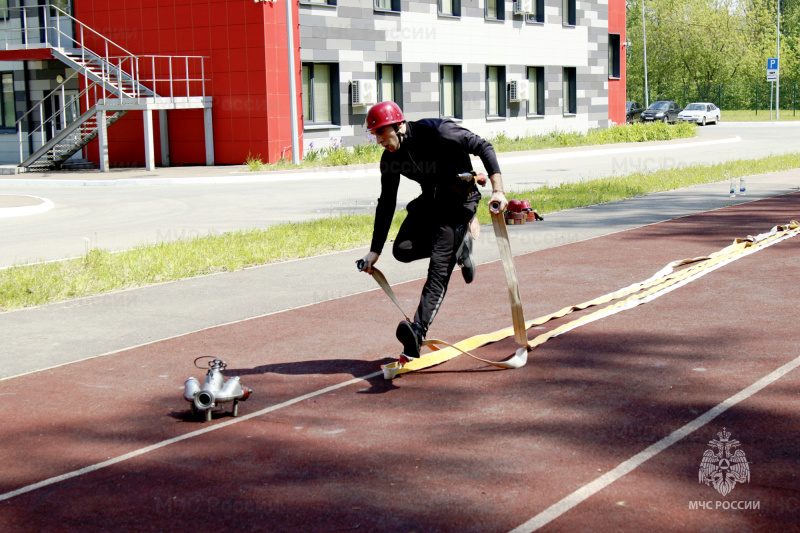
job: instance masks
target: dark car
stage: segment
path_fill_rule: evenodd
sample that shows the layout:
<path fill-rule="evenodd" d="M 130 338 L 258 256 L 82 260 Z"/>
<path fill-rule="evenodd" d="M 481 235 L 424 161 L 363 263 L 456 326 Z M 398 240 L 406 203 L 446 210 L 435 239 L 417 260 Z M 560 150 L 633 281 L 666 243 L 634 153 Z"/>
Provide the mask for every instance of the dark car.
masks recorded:
<path fill-rule="evenodd" d="M 641 114 L 644 108 L 639 102 L 631 101 L 626 101 L 626 122 L 631 123 L 640 119 Z"/>
<path fill-rule="evenodd" d="M 659 121 L 673 123 L 677 121 L 678 115 L 682 110 L 682 107 L 678 105 L 675 101 L 655 101 L 641 113 L 641 121 L 645 122 L 652 121 Z"/>

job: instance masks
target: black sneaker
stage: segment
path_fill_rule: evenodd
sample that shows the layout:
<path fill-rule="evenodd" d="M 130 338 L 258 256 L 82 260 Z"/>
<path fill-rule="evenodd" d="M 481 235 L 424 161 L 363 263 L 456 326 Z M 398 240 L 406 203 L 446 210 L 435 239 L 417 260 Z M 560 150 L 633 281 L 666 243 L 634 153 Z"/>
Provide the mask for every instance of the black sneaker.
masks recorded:
<path fill-rule="evenodd" d="M 466 231 L 463 243 L 462 243 L 457 261 L 461 268 L 461 271 L 465 281 L 467 284 L 471 283 L 474 279 L 476 271 L 476 266 L 472 252 L 473 244 L 473 239 L 470 232 Z"/>
<path fill-rule="evenodd" d="M 403 355 L 409 360 L 417 358 L 420 356 L 420 350 L 423 338 L 423 337 L 419 332 L 416 325 L 404 320 L 405 321 L 400 322 L 396 331 L 396 337 L 404 346 Z"/>

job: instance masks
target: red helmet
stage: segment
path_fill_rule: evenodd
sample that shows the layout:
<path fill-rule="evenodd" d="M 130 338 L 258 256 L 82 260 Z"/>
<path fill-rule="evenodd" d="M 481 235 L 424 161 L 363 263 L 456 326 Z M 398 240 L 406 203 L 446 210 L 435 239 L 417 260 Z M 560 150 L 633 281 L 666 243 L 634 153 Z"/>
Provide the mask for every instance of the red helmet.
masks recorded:
<path fill-rule="evenodd" d="M 369 109 L 366 120 L 367 131 L 372 132 L 377 129 L 387 125 L 401 123 L 406 120 L 401 109 L 395 102 L 389 101 L 385 101 L 376 104 Z"/>
<path fill-rule="evenodd" d="M 508 211 L 512 212 L 513 213 L 519 213 L 523 212 L 523 205 L 521 201 L 519 200 L 513 199 L 508 201 Z"/>
<path fill-rule="evenodd" d="M 531 211 L 532 209 L 530 204 L 529 201 L 525 200 L 521 200 L 522 208 L 523 211 Z"/>

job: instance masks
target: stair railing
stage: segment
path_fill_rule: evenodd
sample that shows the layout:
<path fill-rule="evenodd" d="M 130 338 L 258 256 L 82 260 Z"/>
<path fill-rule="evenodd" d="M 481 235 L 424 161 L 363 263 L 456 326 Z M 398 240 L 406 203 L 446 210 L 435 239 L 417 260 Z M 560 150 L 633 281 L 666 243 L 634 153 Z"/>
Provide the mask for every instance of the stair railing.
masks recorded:
<path fill-rule="evenodd" d="M 22 28 L 0 28 L 0 32 L 5 34 L 6 48 L 32 48 L 51 47 L 63 49 L 65 44 L 70 48 L 80 48 L 80 61 L 88 71 L 87 61 L 95 57 L 100 59 L 100 78 L 116 85 L 116 96 L 121 99 L 126 98 L 134 98 L 140 102 L 143 82 L 149 81 L 154 84 L 152 88 L 153 94 L 159 93 L 154 85 L 158 82 L 167 82 L 170 98 L 174 103 L 176 82 L 186 82 L 186 96 L 191 95 L 190 82 L 200 82 L 202 96 L 206 97 L 205 56 L 182 56 L 148 55 L 137 56 L 56 6 L 47 4 L 36 5 L 0 8 L 0 13 L 4 12 L 10 20 L 12 14 L 18 13 L 22 23 Z M 103 53 L 99 53 L 85 46 L 87 35 L 100 40 Z M 61 27 L 65 20 L 75 23 L 77 38 L 64 32 Z M 200 60 L 200 78 L 191 78 L 189 71 L 190 61 L 194 63 Z M 167 60 L 168 68 L 160 68 L 169 71 L 168 77 L 159 77 L 156 73 L 156 60 L 160 65 Z M 138 58 L 145 60 L 145 64 L 151 63 L 152 71 L 149 78 L 144 74 Z M 37 35 L 43 29 L 45 41 L 29 39 L 28 33 L 32 31 Z M 9 45 L 9 34 L 13 35 L 16 31 L 22 35 L 14 44 Z M 173 76 L 173 67 L 186 73 L 185 78 L 177 78 Z M 122 81 L 131 81 L 131 94 L 124 92 Z M 28 27 L 29 18 L 38 19 L 38 26 Z M 36 17 L 28 17 L 29 10 L 38 10 Z M 49 10 L 54 10 L 55 16 L 51 16 Z M 184 64 L 178 68 L 179 61 Z M 51 25 L 54 18 L 56 25 Z"/>
<path fill-rule="evenodd" d="M 4 12 L 8 20 L 13 19 L 15 13 L 19 13 L 21 24 L 20 28 L 7 27 L 0 30 L 5 36 L 5 49 L 26 49 L 46 47 L 64 49 L 64 44 L 81 50 L 81 62 L 86 63 L 87 55 L 99 57 L 105 62 L 109 62 L 112 57 L 123 57 L 127 59 L 127 64 L 131 66 L 135 64 L 135 55 L 126 49 L 70 15 L 55 5 L 49 4 L 39 4 L 35 5 L 0 8 L 0 12 Z M 101 54 L 85 46 L 87 35 L 99 39 L 104 53 Z M 70 20 L 74 24 L 78 34 L 78 38 L 63 31 L 60 26 L 64 20 Z M 32 27 L 28 26 L 28 10 L 38 10 L 37 25 Z M 135 67 L 124 73 L 131 78 L 136 86 L 139 82 Z M 29 38 L 29 32 L 39 33 L 43 30 L 45 40 Z M 117 68 L 120 77 L 124 62 L 117 61 Z M 14 39 L 14 33 L 20 33 L 20 39 Z M 52 17 L 49 10 L 54 10 L 56 17 Z M 55 18 L 55 26 L 50 23 Z"/>
<path fill-rule="evenodd" d="M 39 136 L 40 141 L 39 148 L 47 142 L 46 134 L 49 127 L 51 134 L 51 139 L 57 133 L 71 124 L 80 117 L 80 99 L 88 95 L 91 90 L 96 94 L 97 83 L 93 82 L 78 94 L 73 96 L 69 101 L 65 101 L 64 84 L 77 74 L 77 71 L 27 112 L 19 118 L 15 124 L 18 134 L 20 149 L 19 147 L 20 163 L 24 161 L 23 147 L 31 137 Z M 47 118 L 44 117 L 44 102 L 60 91 L 62 96 L 62 107 Z M 23 136 L 22 123 L 24 119 L 37 110 L 39 114 L 39 125 L 27 134 L 27 136 Z M 78 109 L 74 112 L 75 118 L 67 123 L 66 109 Z M 57 117 L 62 116 L 61 127 L 58 127 Z M 87 98 L 87 110 L 90 109 Z"/>

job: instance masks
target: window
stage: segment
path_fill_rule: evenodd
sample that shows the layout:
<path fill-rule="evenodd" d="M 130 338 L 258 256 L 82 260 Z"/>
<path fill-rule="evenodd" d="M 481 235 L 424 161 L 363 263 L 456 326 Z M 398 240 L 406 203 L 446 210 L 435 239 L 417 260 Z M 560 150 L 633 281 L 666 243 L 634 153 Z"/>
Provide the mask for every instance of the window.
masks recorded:
<path fill-rule="evenodd" d="M 609 78 L 617 79 L 621 77 L 620 50 L 620 34 L 609 34 L 608 38 L 609 40 L 608 44 Z"/>
<path fill-rule="evenodd" d="M 570 26 L 576 26 L 576 0 L 562 0 L 562 7 L 563 25 Z"/>
<path fill-rule="evenodd" d="M 506 82 L 505 67 L 499 66 L 487 66 L 486 77 L 486 89 L 487 117 L 506 117 Z"/>
<path fill-rule="evenodd" d="M 0 113 L 2 116 L 2 126 L 0 126 L 3 130 L 15 130 L 16 117 L 13 72 L 4 72 L 0 74 L 0 83 L 2 86 L 2 98 L 0 101 Z"/>
<path fill-rule="evenodd" d="M 377 64 L 378 101 L 392 101 L 398 104 L 401 108 L 403 107 L 402 94 L 402 67 L 398 64 Z"/>
<path fill-rule="evenodd" d="M 386 11 L 399 12 L 401 9 L 401 0 L 374 0 L 374 9 L 380 11 Z"/>
<path fill-rule="evenodd" d="M 442 118 L 463 118 L 462 105 L 462 69 L 460 65 L 442 65 L 440 68 L 440 114 Z"/>
<path fill-rule="evenodd" d="M 438 0 L 438 14 L 444 16 L 448 16 L 461 17 L 461 0 Z"/>
<path fill-rule="evenodd" d="M 544 23 L 544 0 L 533 0 L 534 14 L 526 14 L 525 21 L 529 23 Z"/>
<path fill-rule="evenodd" d="M 486 0 L 485 9 L 485 18 L 492 20 L 505 20 L 505 0 Z"/>
<path fill-rule="evenodd" d="M 8 11 L 9 4 L 8 0 L 0 0 L 0 20 L 4 21 L 9 19 L 9 9 Z"/>
<path fill-rule="evenodd" d="M 304 120 L 311 124 L 339 124 L 339 80 L 338 65 L 334 63 L 302 63 L 303 103 Z"/>
<path fill-rule="evenodd" d="M 527 67 L 527 78 L 529 82 L 529 97 L 527 115 L 532 116 L 543 116 L 545 112 L 544 83 L 544 67 Z"/>
<path fill-rule="evenodd" d="M 565 67 L 563 70 L 563 113 L 572 115 L 577 113 L 577 100 L 576 77 L 576 67 Z"/>
<path fill-rule="evenodd" d="M 300 0 L 301 5 L 302 4 L 323 5 L 332 6 L 336 6 L 337 4 L 337 0 Z"/>

